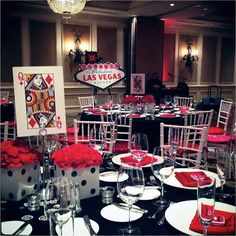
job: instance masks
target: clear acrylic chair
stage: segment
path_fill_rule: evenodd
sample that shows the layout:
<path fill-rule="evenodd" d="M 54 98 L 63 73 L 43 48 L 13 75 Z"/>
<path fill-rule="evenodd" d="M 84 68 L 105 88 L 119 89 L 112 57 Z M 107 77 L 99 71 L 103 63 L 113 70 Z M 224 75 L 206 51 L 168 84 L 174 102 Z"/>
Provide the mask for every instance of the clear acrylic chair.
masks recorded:
<path fill-rule="evenodd" d="M 95 99 L 94 96 L 88 96 L 82 97 L 78 96 L 79 102 L 79 104 L 82 111 L 84 108 L 94 108 Z"/>
<path fill-rule="evenodd" d="M 188 107 L 192 107 L 193 103 L 193 97 L 181 97 L 175 96 L 174 99 L 174 105 L 175 103 L 176 107 L 180 107 L 184 106 Z"/>
<path fill-rule="evenodd" d="M 217 123 L 216 126 L 213 127 L 213 126 L 210 127 L 208 133 L 210 135 L 225 135 L 227 130 L 228 122 L 233 102 L 231 101 L 221 100 L 220 106 L 217 119 Z"/>
<path fill-rule="evenodd" d="M 194 168 L 201 168 L 199 167 L 206 169 L 206 164 L 204 159 L 203 158 L 203 150 L 205 142 L 207 138 L 207 127 L 182 126 L 174 125 L 169 125 L 162 123 L 160 125 L 160 146 L 162 147 L 165 145 L 171 145 L 171 134 L 174 132 L 178 131 L 179 136 L 179 145 L 176 157 L 176 164 L 182 166 L 190 166 Z"/>

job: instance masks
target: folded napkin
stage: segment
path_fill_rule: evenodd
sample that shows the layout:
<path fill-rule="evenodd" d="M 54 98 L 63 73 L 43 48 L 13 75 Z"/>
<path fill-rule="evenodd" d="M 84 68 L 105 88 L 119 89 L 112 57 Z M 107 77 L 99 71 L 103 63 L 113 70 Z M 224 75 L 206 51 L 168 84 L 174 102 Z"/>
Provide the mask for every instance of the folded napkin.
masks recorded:
<path fill-rule="evenodd" d="M 141 116 L 141 114 L 137 114 L 139 113 L 135 114 L 132 114 L 132 117 L 135 118 L 140 118 Z M 129 116 L 130 116 L 130 115 L 129 114 Z"/>
<path fill-rule="evenodd" d="M 91 113 L 94 115 L 104 115 L 108 113 L 106 112 L 100 111 L 96 111 Z"/>
<path fill-rule="evenodd" d="M 0 100 L 0 104 L 8 104 L 10 102 L 7 100 Z"/>
<path fill-rule="evenodd" d="M 176 117 L 176 114 L 170 113 L 164 113 L 159 115 L 161 116 L 159 117 L 168 118 Z"/>
<path fill-rule="evenodd" d="M 100 107 L 100 108 L 105 109 L 111 109 L 112 107 L 107 105 L 103 105 L 101 106 Z"/>
<path fill-rule="evenodd" d="M 150 164 L 157 161 L 157 159 L 152 157 L 153 156 L 146 155 L 140 162 L 140 165 L 143 166 Z M 133 162 L 135 164 L 139 162 L 139 161 L 134 158 L 134 157 L 130 155 L 130 156 L 125 157 L 121 158 L 121 162 L 124 163 L 128 163 L 132 165 Z"/>
<path fill-rule="evenodd" d="M 214 225 L 210 224 L 208 228 L 208 234 L 214 234 L 221 235 L 226 234 L 231 235 L 235 235 L 235 218 L 236 214 L 228 212 L 217 210 L 214 211 L 214 216 L 224 216 L 225 218 L 225 225 L 223 226 Z M 199 220 L 198 213 L 197 211 L 190 225 L 189 229 L 193 231 L 195 231 L 201 233 L 203 232 L 203 227 L 200 221 Z"/>
<path fill-rule="evenodd" d="M 91 112 L 99 112 L 101 110 L 98 108 L 88 108 L 88 111 Z"/>
<path fill-rule="evenodd" d="M 175 176 L 178 181 L 184 186 L 189 187 L 197 187 L 198 183 L 198 179 L 202 180 L 206 184 L 211 183 L 211 179 L 202 171 L 198 171 L 194 172 L 175 172 Z"/>

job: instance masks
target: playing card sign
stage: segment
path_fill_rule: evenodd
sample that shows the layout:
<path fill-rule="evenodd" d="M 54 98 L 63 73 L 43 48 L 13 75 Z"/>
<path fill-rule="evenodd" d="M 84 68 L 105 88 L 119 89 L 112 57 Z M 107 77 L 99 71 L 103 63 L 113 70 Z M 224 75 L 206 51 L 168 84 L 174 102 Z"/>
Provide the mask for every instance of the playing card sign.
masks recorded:
<path fill-rule="evenodd" d="M 24 136 L 34 136 L 39 135 L 39 130 L 43 127 L 47 129 L 47 134 L 66 133 L 65 105 L 64 98 L 64 89 L 63 72 L 62 67 L 58 66 L 52 67 L 14 67 L 13 70 L 15 102 L 15 107 L 17 126 L 17 136 L 21 137 Z"/>
<path fill-rule="evenodd" d="M 75 73 L 75 80 L 79 82 L 85 83 L 94 87 L 96 87 L 103 90 L 111 86 L 125 78 L 125 74 L 118 63 L 102 63 L 96 64 L 82 64 L 79 71 Z"/>
<path fill-rule="evenodd" d="M 138 94 L 142 95 L 145 94 L 145 74 L 131 74 L 131 80 L 130 93 L 133 94 Z"/>

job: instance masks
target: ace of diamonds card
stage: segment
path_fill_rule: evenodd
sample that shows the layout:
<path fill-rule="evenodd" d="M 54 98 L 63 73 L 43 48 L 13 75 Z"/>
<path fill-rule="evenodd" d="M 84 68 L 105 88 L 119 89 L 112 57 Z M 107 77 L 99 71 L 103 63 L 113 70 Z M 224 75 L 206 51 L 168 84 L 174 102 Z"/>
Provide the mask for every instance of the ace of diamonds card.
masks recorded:
<path fill-rule="evenodd" d="M 50 67 L 13 67 L 14 92 L 15 98 L 15 110 L 17 125 L 17 137 L 31 136 L 35 136 L 39 135 L 39 130 L 42 128 L 46 128 L 48 134 L 66 133 L 65 105 L 64 96 L 64 91 L 63 70 L 61 66 L 54 66 Z"/>

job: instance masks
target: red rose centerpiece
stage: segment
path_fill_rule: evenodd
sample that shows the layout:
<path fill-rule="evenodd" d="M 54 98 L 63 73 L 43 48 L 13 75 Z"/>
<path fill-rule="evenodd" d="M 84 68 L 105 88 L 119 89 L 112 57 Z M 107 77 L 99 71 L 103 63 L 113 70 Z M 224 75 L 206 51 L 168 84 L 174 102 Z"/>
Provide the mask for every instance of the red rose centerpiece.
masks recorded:
<path fill-rule="evenodd" d="M 136 97 L 131 95 L 130 96 L 126 96 L 123 101 L 125 110 L 132 110 L 134 113 L 136 110 L 136 106 L 139 101 L 140 100 Z"/>
<path fill-rule="evenodd" d="M 89 147 L 84 144 L 79 143 L 67 146 L 53 153 L 51 157 L 54 162 L 55 166 L 55 177 L 59 177 L 64 176 L 73 179 L 73 181 L 79 184 L 80 188 L 80 199 L 83 199 L 99 195 L 99 167 L 102 163 L 103 159 L 101 155 L 98 151 L 93 149 Z"/>
<path fill-rule="evenodd" d="M 155 104 L 155 99 L 153 95 L 146 95 L 142 97 L 141 101 L 144 113 L 152 113 L 154 112 Z"/>
<path fill-rule="evenodd" d="M 2 189 L 1 194 L 2 199 L 9 200 L 18 201 L 33 193 L 39 186 L 40 172 L 40 164 L 41 154 L 36 151 L 31 149 L 27 142 L 21 141 L 11 140 L 7 140 L 0 143 L 1 163 L 1 185 Z"/>

